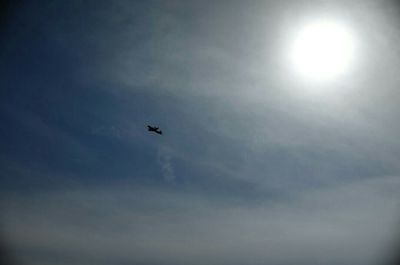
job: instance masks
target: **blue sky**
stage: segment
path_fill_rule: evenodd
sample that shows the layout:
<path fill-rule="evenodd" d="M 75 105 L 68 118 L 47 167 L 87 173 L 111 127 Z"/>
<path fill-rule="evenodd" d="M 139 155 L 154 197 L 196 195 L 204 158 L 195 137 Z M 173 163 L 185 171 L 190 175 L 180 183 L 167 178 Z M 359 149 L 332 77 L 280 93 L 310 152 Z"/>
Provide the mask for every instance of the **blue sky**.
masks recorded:
<path fill-rule="evenodd" d="M 388 1 L 153 1 L 22 1 L 10 7 L 1 29 L 1 78 L 0 179 L 1 235 L 4 247 L 18 264 L 194 264 L 298 265 L 305 264 L 379 264 L 390 255 L 398 237 L 400 172 L 399 113 L 399 52 L 398 5 Z M 359 41 L 357 68 L 344 78 L 327 83 L 310 83 L 300 79 L 289 68 L 284 58 L 290 35 L 305 19 L 323 14 L 345 21 L 353 27 Z M 160 136 L 146 132 L 147 123 L 160 126 L 164 134 Z"/>

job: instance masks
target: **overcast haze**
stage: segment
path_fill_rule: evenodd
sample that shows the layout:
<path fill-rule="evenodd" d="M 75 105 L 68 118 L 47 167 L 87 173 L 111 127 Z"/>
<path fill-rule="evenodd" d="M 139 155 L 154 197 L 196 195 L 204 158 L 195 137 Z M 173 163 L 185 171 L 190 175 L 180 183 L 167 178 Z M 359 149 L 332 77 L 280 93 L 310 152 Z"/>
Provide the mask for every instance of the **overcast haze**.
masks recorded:
<path fill-rule="evenodd" d="M 0 59 L 1 114 L 0 139 L 0 231 L 2 248 L 7 252 L 7 262 L 25 265 L 75 264 L 196 265 L 376 265 L 389 261 L 400 235 L 400 141 L 400 104 L 400 5 L 392 1 L 21 1 L 8 7 L 1 22 Z M 330 17 L 349 26 L 357 43 L 354 63 L 348 73 L 328 82 L 314 82 L 306 80 L 293 70 L 287 57 L 293 34 L 313 17 Z M 147 131 L 147 124 L 161 127 L 163 135 L 152 134 Z"/>

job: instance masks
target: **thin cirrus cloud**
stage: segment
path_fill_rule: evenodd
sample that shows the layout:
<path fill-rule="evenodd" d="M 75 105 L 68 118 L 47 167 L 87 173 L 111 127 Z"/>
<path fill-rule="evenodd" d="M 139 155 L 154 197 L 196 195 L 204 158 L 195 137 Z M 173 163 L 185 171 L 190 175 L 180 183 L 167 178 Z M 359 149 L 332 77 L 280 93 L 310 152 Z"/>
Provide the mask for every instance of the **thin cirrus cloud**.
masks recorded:
<path fill-rule="evenodd" d="M 321 4 L 302 1 L 279 3 L 274 1 L 240 2 L 151 1 L 146 3 L 125 1 L 115 3 L 70 1 L 66 3 L 24 3 L 15 8 L 3 32 L 10 41 L 5 45 L 2 80 L 9 88 L 1 98 L 3 118 L 1 164 L 4 169 L 1 178 L 2 240 L 21 264 L 141 264 L 360 264 L 380 264 L 395 244 L 398 214 L 396 189 L 399 185 L 398 100 L 397 55 L 396 4 L 354 1 Z M 359 70 L 347 79 L 324 85 L 319 92 L 313 93 L 290 73 L 281 58 L 287 33 L 301 22 L 302 9 L 308 15 L 318 11 L 338 13 L 351 24 L 361 40 Z M 165 133 L 161 136 L 147 133 L 146 124 L 158 125 Z"/>
<path fill-rule="evenodd" d="M 399 185 L 398 177 L 387 177 L 356 182 L 345 186 L 334 187 L 299 194 L 291 201 L 238 201 L 232 198 L 154 188 L 140 188 L 128 184 L 109 187 L 96 187 L 28 195 L 23 198 L 10 196 L 4 200 L 3 210 L 5 214 L 2 221 L 8 243 L 16 249 L 20 262 L 48 264 L 55 260 L 62 264 L 74 261 L 77 265 L 93 260 L 99 264 L 133 262 L 160 263 L 172 264 L 176 263 L 203 264 L 213 260 L 223 263 L 239 264 L 245 262 L 264 264 L 266 260 L 272 263 L 307 263 L 312 261 L 330 264 L 376 264 L 376 259 L 383 260 L 395 238 L 392 230 L 398 206 L 395 202 L 398 198 L 396 191 Z M 44 254 L 38 257 L 35 252 Z"/>

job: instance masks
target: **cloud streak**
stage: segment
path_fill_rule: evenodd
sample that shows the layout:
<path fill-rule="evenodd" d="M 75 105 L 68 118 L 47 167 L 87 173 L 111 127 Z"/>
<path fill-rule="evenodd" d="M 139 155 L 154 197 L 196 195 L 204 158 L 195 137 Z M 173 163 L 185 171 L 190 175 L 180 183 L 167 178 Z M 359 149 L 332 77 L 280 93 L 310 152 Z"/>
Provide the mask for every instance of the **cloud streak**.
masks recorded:
<path fill-rule="evenodd" d="M 395 238 L 395 232 L 398 227 L 398 200 L 399 176 L 389 176 L 300 194 L 291 202 L 271 202 L 237 201 L 216 196 L 208 197 L 198 193 L 190 194 L 181 191 L 128 185 L 109 187 L 83 188 L 23 196 L 8 195 L 2 201 L 2 233 L 17 257 L 26 264 L 51 264 L 46 258 L 54 256 L 63 264 L 68 262 L 68 255 L 72 256 L 75 263 L 95 262 L 99 264 L 124 262 L 152 264 L 203 264 L 213 261 L 219 264 L 301 264 L 316 262 L 326 264 L 376 264 L 376 260 L 384 260 L 392 253 L 386 253 Z M 33 253 L 43 252 L 51 255 L 37 256 Z"/>
<path fill-rule="evenodd" d="M 165 181 L 169 182 L 174 181 L 175 177 L 175 176 L 171 160 L 172 159 L 171 155 L 171 151 L 167 148 L 165 146 L 158 151 L 158 157 L 157 157 L 159 165 L 160 165 Z"/>
<path fill-rule="evenodd" d="M 2 81 L 8 89 L 1 98 L 2 121 L 0 162 L 5 169 L 1 174 L 1 235 L 22 264 L 144 264 L 289 265 L 293 264 L 358 265 L 381 264 L 398 230 L 399 156 L 400 152 L 398 118 L 398 30 L 395 17 L 388 5 L 351 1 L 323 5 L 320 10 L 341 14 L 359 33 L 365 58 L 360 58 L 362 67 L 351 78 L 314 89 L 292 77 L 282 59 L 287 36 L 305 18 L 312 17 L 314 6 L 306 1 L 255 1 L 250 4 L 239 1 L 149 1 L 90 2 L 70 1 L 63 3 L 24 4 L 8 28 L 9 46 L 4 56 Z M 159 137 L 149 134 L 144 126 L 153 122 L 166 133 Z"/>

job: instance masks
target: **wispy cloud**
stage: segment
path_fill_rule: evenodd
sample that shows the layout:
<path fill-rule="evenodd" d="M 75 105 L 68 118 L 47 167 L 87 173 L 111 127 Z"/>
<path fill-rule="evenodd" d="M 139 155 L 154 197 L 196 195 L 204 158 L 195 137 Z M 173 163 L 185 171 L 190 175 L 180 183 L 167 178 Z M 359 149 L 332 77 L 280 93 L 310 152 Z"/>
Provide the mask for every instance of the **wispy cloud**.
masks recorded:
<path fill-rule="evenodd" d="M 291 77 L 280 57 L 288 26 L 296 27 L 303 5 L 309 12 L 307 1 L 255 1 L 250 4 L 239 1 L 121 1 L 117 3 L 69 1 L 62 4 L 30 4 L 14 24 L 18 33 L 8 45 L 15 48 L 15 57 L 9 52 L 7 69 L 19 69 L 5 75 L 12 91 L 1 102 L 14 99 L 3 105 L 5 123 L 12 131 L 2 130 L 4 149 L 0 155 L 0 163 L 6 166 L 1 178 L 10 184 L 1 189 L 1 234 L 18 259 L 27 264 L 189 264 L 243 265 L 290 264 L 356 265 L 378 264 L 397 232 L 398 225 L 400 130 L 398 123 L 398 40 L 400 33 L 388 8 L 345 0 L 338 8 L 351 17 L 364 42 L 364 67 L 349 80 L 322 87 L 315 93 L 309 93 L 307 85 Z M 153 121 L 166 133 L 161 136 L 149 135 L 144 126 Z M 34 47 L 29 41 L 33 31 L 40 38 Z M 19 25 L 32 25 L 30 32 Z M 74 72 L 74 80 L 63 75 Z"/>
<path fill-rule="evenodd" d="M 174 181 L 175 177 L 175 176 L 172 164 L 172 154 L 170 148 L 166 147 L 161 147 L 158 151 L 157 159 L 162 171 L 165 181 L 169 182 Z"/>
<path fill-rule="evenodd" d="M 293 202 L 271 202 L 237 201 L 214 196 L 208 197 L 198 193 L 190 194 L 183 191 L 126 185 L 122 186 L 85 188 L 21 196 L 6 196 L 2 204 L 2 233 L 17 257 L 24 261 L 47 264 L 46 257 L 57 257 L 61 263 L 71 256 L 76 264 L 83 264 L 89 261 L 101 264 L 108 262 L 118 263 L 123 261 L 135 263 L 142 262 L 146 264 L 203 264 L 213 261 L 223 264 L 308 264 L 315 262 L 326 264 L 376 264 L 377 260 L 386 259 L 391 253 L 387 253 L 396 236 L 399 218 L 397 202 L 400 198 L 396 191 L 400 188 L 399 176 L 377 178 L 331 188 L 298 194 Z M 41 257 L 33 253 L 48 253 Z"/>

